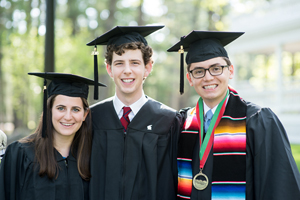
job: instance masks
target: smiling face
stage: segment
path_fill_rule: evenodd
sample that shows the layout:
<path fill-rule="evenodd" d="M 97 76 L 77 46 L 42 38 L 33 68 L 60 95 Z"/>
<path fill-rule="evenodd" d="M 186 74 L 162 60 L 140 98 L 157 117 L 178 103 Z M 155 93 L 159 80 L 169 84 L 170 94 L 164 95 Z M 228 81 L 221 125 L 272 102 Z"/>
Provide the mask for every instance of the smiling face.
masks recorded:
<path fill-rule="evenodd" d="M 71 97 L 63 95 L 57 95 L 54 100 L 52 108 L 52 122 L 54 129 L 54 137 L 71 137 L 73 138 L 81 126 L 86 117 L 89 111 L 85 111 L 83 105 L 82 99 L 79 97 Z"/>
<path fill-rule="evenodd" d="M 229 79 L 232 79 L 234 74 L 234 68 L 232 65 L 227 68 L 227 67 L 224 68 L 222 74 L 217 76 L 212 76 L 207 70 L 204 77 L 199 79 L 195 79 L 189 72 L 186 74 L 189 82 L 190 86 L 193 86 L 195 90 L 203 99 L 206 104 L 211 108 L 215 107 L 218 104 L 222 101 L 226 94 L 228 86 Z M 207 69 L 211 66 L 214 65 L 227 65 L 226 61 L 221 57 L 217 57 L 204 61 L 195 63 L 191 63 L 190 70 L 196 69 L 194 68 L 201 67 Z"/>
<path fill-rule="evenodd" d="M 141 50 L 137 49 L 135 50 L 127 50 L 121 55 L 113 53 L 111 65 L 107 64 L 106 68 L 108 73 L 115 83 L 116 94 L 119 99 L 124 103 L 128 103 L 129 104 L 133 103 L 139 99 L 142 95 L 143 85 L 143 81 L 150 73 L 152 69 L 152 62 L 148 62 L 145 66 Z"/>

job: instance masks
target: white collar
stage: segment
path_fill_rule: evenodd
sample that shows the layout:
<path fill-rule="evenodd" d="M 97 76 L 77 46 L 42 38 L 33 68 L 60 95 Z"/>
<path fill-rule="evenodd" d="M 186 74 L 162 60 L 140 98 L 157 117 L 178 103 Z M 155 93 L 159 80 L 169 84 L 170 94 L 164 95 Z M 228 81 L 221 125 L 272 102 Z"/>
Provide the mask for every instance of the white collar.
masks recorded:
<path fill-rule="evenodd" d="M 213 108 L 212 109 L 206 105 L 204 101 L 203 102 L 204 116 L 205 116 L 208 111 L 211 110 L 212 110 L 213 115 L 215 111 L 218 105 L 218 104 Z"/>
<path fill-rule="evenodd" d="M 133 118 L 138 112 L 141 108 L 148 100 L 144 93 L 144 91 L 142 91 L 142 95 L 141 98 L 129 106 L 131 108 L 132 112 L 130 112 L 129 116 L 130 122 Z M 113 99 L 113 104 L 116 112 L 120 120 L 123 114 L 123 110 L 122 108 L 128 105 L 126 105 L 115 95 Z"/>
<path fill-rule="evenodd" d="M 216 112 L 217 106 L 220 104 L 218 104 L 213 108 L 212 109 L 207 106 L 203 100 L 204 117 L 205 116 L 207 112 L 211 109 L 214 115 L 215 110 Z M 228 95 L 226 105 L 227 105 L 230 95 Z"/>

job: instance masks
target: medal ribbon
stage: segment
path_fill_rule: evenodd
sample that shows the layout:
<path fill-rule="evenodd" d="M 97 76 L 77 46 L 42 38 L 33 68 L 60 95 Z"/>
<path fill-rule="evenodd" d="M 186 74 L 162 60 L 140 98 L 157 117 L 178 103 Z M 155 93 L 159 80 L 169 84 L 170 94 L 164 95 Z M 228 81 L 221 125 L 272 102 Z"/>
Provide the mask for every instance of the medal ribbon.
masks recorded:
<path fill-rule="evenodd" d="M 213 144 L 214 134 L 215 129 L 218 125 L 224 113 L 226 105 L 228 94 L 229 96 L 229 91 L 228 89 L 226 95 L 224 98 L 219 104 L 212 118 L 206 134 L 203 140 L 204 131 L 204 127 L 203 118 L 204 114 L 203 103 L 202 97 L 200 97 L 197 103 L 196 108 L 196 112 L 197 120 L 199 125 L 199 129 L 200 137 L 199 135 L 200 149 L 199 153 L 200 163 L 200 170 L 202 170 L 206 162 L 211 149 Z"/>

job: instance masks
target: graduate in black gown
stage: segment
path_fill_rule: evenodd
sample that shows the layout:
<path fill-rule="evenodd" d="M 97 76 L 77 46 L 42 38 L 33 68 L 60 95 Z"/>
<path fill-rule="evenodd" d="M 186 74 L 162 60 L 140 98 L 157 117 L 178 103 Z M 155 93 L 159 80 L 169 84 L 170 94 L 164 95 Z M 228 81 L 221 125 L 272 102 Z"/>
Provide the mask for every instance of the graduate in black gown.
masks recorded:
<path fill-rule="evenodd" d="M 176 155 L 177 138 L 179 134 L 180 116 L 176 111 L 157 101 L 145 95 L 143 91 L 143 83 L 152 70 L 152 49 L 147 43 L 144 37 L 164 26 L 128 26 L 122 27 L 118 26 L 92 41 L 87 45 L 107 45 L 106 60 L 106 70 L 115 83 L 115 95 L 92 106 L 91 107 L 93 122 L 93 139 L 91 163 L 90 199 L 95 200 L 168 200 L 176 199 L 177 176 Z M 125 107 L 131 107 L 128 112 Z M 129 126 L 123 123 L 129 121 Z"/>
<path fill-rule="evenodd" d="M 66 74 L 46 72 L 47 73 L 28 73 L 32 75 L 45 78 L 45 87 L 46 85 L 46 78 L 52 80 L 48 87 L 44 92 L 44 111 L 37 129 L 34 133 L 18 141 L 14 142 L 8 146 L 0 166 L 0 200 L 51 200 L 64 199 L 81 200 L 88 199 L 88 184 L 91 176 L 89 166 L 92 138 L 92 129 L 90 109 L 87 101 L 88 93 L 88 85 L 93 85 L 95 81 L 71 74 Z M 98 86 L 104 86 L 100 82 Z M 46 95 L 48 90 L 48 100 Z"/>
<path fill-rule="evenodd" d="M 179 51 L 183 55 L 184 51 L 188 52 L 186 57 L 187 71 L 186 76 L 189 83 L 199 95 L 199 99 L 194 108 L 186 108 L 181 111 L 184 117 L 184 124 L 180 135 L 178 147 L 178 184 L 177 199 L 208 200 L 230 199 L 239 200 L 245 199 L 250 200 L 291 200 L 300 199 L 300 175 L 294 160 L 286 132 L 277 116 L 268 108 L 262 108 L 241 98 L 236 90 L 228 86 L 228 81 L 234 77 L 234 67 L 230 61 L 224 46 L 241 36 L 243 32 L 223 32 L 193 31 L 186 36 L 182 37 L 180 41 L 167 51 Z M 183 71 L 183 61 L 181 66 Z"/>

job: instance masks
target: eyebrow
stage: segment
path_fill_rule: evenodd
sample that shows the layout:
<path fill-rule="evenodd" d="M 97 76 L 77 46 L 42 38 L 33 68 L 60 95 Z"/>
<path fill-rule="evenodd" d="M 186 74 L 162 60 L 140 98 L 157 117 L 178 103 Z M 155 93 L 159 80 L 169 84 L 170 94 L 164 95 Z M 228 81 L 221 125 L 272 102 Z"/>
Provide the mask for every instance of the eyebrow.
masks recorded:
<path fill-rule="evenodd" d="M 129 61 L 137 61 L 141 62 L 141 60 L 137 59 L 132 59 Z"/>
<path fill-rule="evenodd" d="M 213 66 L 219 65 L 223 66 L 223 65 L 219 63 L 214 63 L 216 64 L 209 65 L 208 68 L 212 67 Z M 205 70 L 205 68 L 200 66 L 196 66 L 195 68 L 194 66 L 194 70 L 196 68 L 204 68 Z M 227 65 L 226 63 L 225 65 Z"/>
<path fill-rule="evenodd" d="M 143 62 L 139 59 L 131 59 L 129 60 L 130 62 L 134 61 Z M 126 62 L 123 60 L 117 60 L 113 61 L 113 63 L 120 62 Z"/>
<path fill-rule="evenodd" d="M 54 106 L 56 107 L 67 107 L 67 106 L 60 104 L 58 105 Z M 70 108 L 76 108 L 83 109 L 81 106 L 73 106 Z"/>
<path fill-rule="evenodd" d="M 124 60 L 117 60 L 113 61 L 113 63 L 120 62 L 124 62 Z"/>
<path fill-rule="evenodd" d="M 61 107 L 59 106 L 63 107 L 67 107 L 65 105 L 59 104 L 54 107 Z"/>

